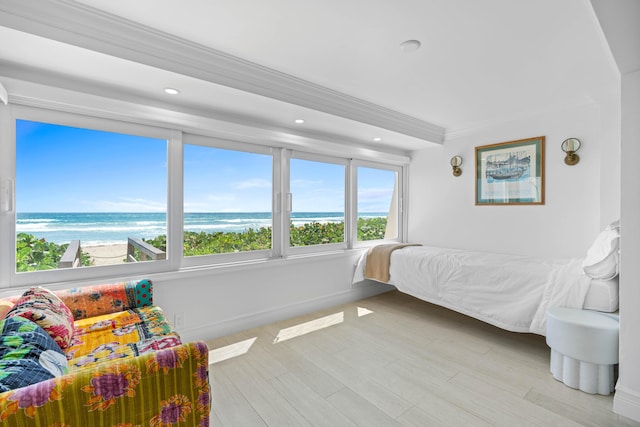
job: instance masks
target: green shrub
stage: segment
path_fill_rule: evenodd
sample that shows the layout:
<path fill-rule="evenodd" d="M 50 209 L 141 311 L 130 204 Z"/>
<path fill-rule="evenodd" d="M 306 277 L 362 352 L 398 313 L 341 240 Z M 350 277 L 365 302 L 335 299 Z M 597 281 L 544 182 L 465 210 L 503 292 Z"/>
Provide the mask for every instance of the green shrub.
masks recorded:
<path fill-rule="evenodd" d="M 249 229 L 243 232 L 184 232 L 184 256 L 192 256 L 271 249 L 272 231 L 271 227 L 262 227 L 258 229 Z M 16 264 L 17 272 L 53 269 L 57 269 L 59 261 L 69 244 L 58 245 L 25 233 L 19 233 L 17 237 Z M 326 223 L 312 222 L 299 226 L 290 225 L 290 246 L 305 246 L 344 242 L 344 222 L 332 222 Z M 386 217 L 358 218 L 358 241 L 376 240 L 384 238 L 387 221 Z M 142 239 L 155 247 L 166 252 L 167 244 L 165 234 L 149 239 Z M 91 266 L 91 260 L 88 253 L 82 252 L 82 266 Z M 139 259 L 139 253 L 136 251 L 136 258 Z"/>
<path fill-rule="evenodd" d="M 387 221 L 387 217 L 375 217 L 373 218 L 358 218 L 358 240 L 361 241 L 375 240 L 384 239 L 386 229 Z"/>
<path fill-rule="evenodd" d="M 344 222 L 332 222 L 326 223 L 310 222 L 297 227 L 291 224 L 290 229 L 290 246 L 305 246 L 335 243 L 339 243 L 344 241 Z"/>
<path fill-rule="evenodd" d="M 209 233 L 188 231 L 184 233 L 184 256 L 191 256 L 270 249 L 271 247 L 272 231 L 270 227 L 262 227 L 258 229 L 249 229 L 243 232 L 217 232 Z M 344 222 L 332 222 L 326 223 L 312 222 L 298 226 L 290 225 L 290 246 L 305 246 L 344 242 Z M 383 239 L 387 221 L 386 217 L 358 218 L 358 240 L 362 241 Z M 159 249 L 166 251 L 166 234 L 150 239 L 144 239 L 144 241 Z"/>
<path fill-rule="evenodd" d="M 16 271 L 21 272 L 43 270 L 57 269 L 59 260 L 67 249 L 68 244 L 57 245 L 56 243 L 48 242 L 43 238 L 37 238 L 31 234 L 23 233 L 18 233 L 16 243 Z M 81 252 L 81 265 L 86 266 L 91 265 L 91 260 L 89 254 L 85 252 Z"/>

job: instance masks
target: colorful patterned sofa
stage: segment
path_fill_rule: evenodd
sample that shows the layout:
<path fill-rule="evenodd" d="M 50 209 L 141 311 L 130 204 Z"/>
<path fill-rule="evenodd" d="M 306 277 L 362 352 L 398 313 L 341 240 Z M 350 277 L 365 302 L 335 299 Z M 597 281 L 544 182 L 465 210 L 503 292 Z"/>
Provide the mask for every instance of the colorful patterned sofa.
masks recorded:
<path fill-rule="evenodd" d="M 62 427 L 111 426 L 115 427 L 152 426 L 208 426 L 211 398 L 208 374 L 208 348 L 204 342 L 182 343 L 167 321 L 161 309 L 153 305 L 151 280 L 140 281 L 92 286 L 51 293 L 38 287 L 29 295 L 41 298 L 35 303 L 24 303 L 25 296 L 11 298 L 8 304 L 16 304 L 0 323 L 0 390 L 6 390 L 6 383 L 19 387 L 0 393 L 0 426 L 39 426 Z M 62 321 L 51 322 L 57 314 L 68 312 L 72 325 L 66 336 Z M 49 378 L 33 383 L 38 377 L 23 379 L 25 371 L 32 376 L 41 371 Z M 60 357 L 61 353 L 63 365 L 66 359 L 68 366 L 59 366 L 55 362 Z M 46 311 L 50 302 L 54 307 L 53 311 Z M 44 307 L 44 315 L 36 309 Z M 29 359 L 35 352 L 40 355 Z M 23 381 L 32 382 L 27 387 Z"/>

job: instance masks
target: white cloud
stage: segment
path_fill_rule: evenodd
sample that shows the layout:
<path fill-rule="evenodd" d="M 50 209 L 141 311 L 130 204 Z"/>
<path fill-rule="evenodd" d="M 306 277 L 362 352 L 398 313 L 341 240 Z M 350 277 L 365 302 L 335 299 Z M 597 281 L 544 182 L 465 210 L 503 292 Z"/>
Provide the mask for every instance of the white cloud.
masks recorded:
<path fill-rule="evenodd" d="M 259 188 L 271 188 L 271 181 L 259 178 L 250 179 L 243 181 L 232 183 L 231 186 L 233 189 L 240 190 Z"/>
<path fill-rule="evenodd" d="M 90 206 L 91 210 L 97 212 L 166 212 L 167 206 L 165 202 L 161 202 L 139 198 L 125 198 L 119 200 L 109 201 L 101 200 L 84 202 L 85 205 Z"/>
<path fill-rule="evenodd" d="M 292 179 L 290 185 L 292 188 L 297 187 L 305 188 L 310 187 L 316 187 L 322 185 L 324 182 L 321 180 L 312 180 L 296 179 Z"/>
<path fill-rule="evenodd" d="M 359 201 L 384 201 L 388 203 L 392 196 L 393 192 L 393 188 L 370 188 L 366 189 L 359 189 L 358 193 L 358 197 Z"/>
<path fill-rule="evenodd" d="M 238 195 L 233 193 L 211 193 L 197 199 L 186 200 L 184 206 L 185 212 L 269 212 L 271 209 L 271 191 L 264 194 L 261 193 L 252 197 L 238 197 Z"/>

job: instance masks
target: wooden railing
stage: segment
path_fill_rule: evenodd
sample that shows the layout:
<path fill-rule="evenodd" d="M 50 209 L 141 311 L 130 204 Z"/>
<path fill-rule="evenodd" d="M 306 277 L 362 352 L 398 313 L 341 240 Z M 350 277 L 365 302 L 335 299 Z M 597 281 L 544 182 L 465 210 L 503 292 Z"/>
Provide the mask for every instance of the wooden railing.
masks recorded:
<path fill-rule="evenodd" d="M 58 262 L 58 268 L 65 268 L 76 267 L 80 266 L 81 262 L 81 249 L 80 240 L 72 240 L 69 244 L 65 252 Z"/>
<path fill-rule="evenodd" d="M 166 259 L 166 253 L 163 251 L 137 238 L 128 238 L 127 249 L 126 262 L 134 262 L 152 260 L 162 260 Z M 72 240 L 63 254 L 58 263 L 58 268 L 73 268 L 81 266 L 81 257 L 82 253 L 80 240 Z M 139 252 L 140 256 L 140 260 L 135 259 L 135 254 L 136 248 Z"/>
<path fill-rule="evenodd" d="M 140 261 L 155 260 L 162 260 L 166 259 L 166 253 L 163 251 L 137 238 L 128 238 L 127 251 L 127 262 L 138 262 L 138 260 L 134 258 L 135 249 L 138 249 L 140 252 Z"/>

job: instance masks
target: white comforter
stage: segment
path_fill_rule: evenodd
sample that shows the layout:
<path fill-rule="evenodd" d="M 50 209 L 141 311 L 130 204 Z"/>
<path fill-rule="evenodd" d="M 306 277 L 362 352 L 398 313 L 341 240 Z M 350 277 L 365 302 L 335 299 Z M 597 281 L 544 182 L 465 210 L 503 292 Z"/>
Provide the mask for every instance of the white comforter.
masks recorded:
<path fill-rule="evenodd" d="M 398 290 L 423 300 L 447 307 L 504 329 L 516 332 L 531 332 L 545 336 L 545 320 L 547 308 L 554 306 L 581 308 L 590 285 L 590 278 L 583 273 L 580 260 L 569 260 L 547 259 L 476 251 L 419 246 L 413 246 L 394 251 L 391 256 L 389 284 L 394 285 Z M 359 261 L 353 279 L 354 283 L 364 280 L 365 254 Z"/>

